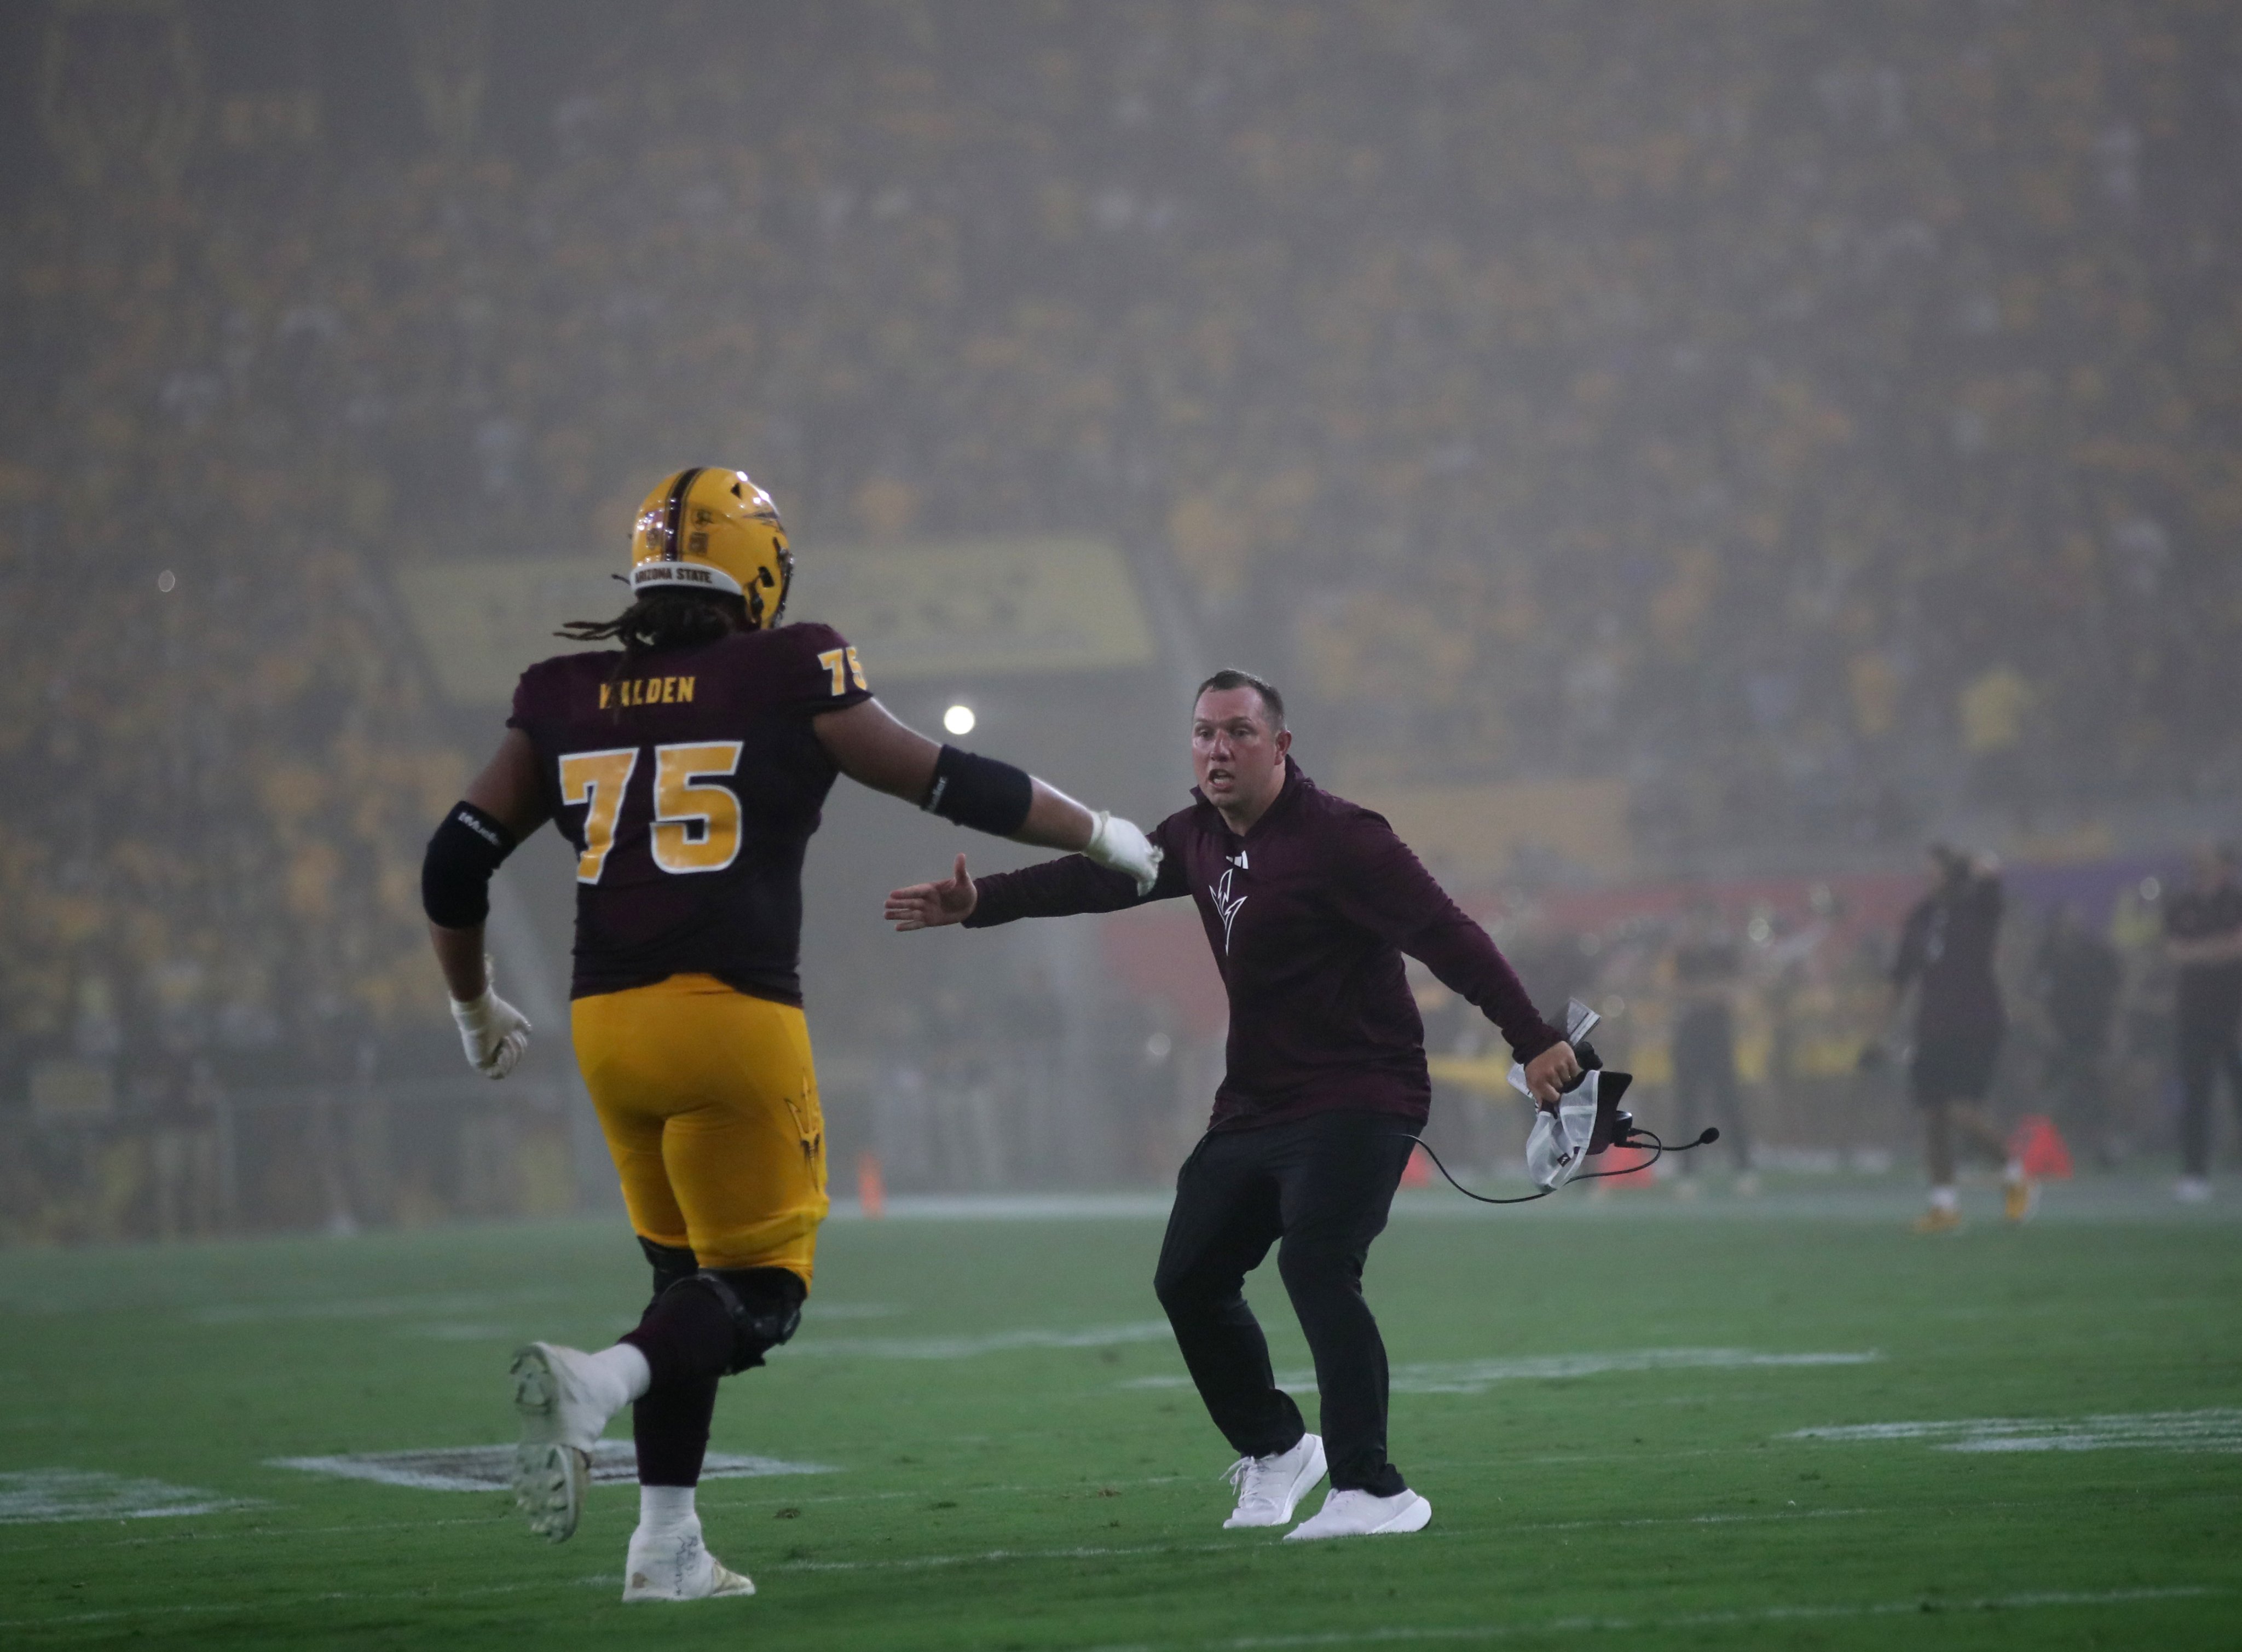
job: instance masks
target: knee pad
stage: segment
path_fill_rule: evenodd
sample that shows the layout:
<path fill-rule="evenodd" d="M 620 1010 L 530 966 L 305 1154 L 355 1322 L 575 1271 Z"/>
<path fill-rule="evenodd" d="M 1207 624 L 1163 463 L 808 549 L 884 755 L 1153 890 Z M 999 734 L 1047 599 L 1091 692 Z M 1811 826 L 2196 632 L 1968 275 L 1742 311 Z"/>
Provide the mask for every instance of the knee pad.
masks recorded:
<path fill-rule="evenodd" d="M 653 1293 L 648 1305 L 649 1309 L 668 1289 L 691 1277 L 697 1270 L 698 1264 L 694 1252 L 689 1248 L 662 1246 L 641 1236 L 638 1242 L 653 1271 Z"/>
<path fill-rule="evenodd" d="M 778 1267 L 735 1270 L 698 1270 L 672 1288 L 705 1290 L 723 1307 L 735 1330 L 732 1356 L 722 1374 L 732 1375 L 763 1365 L 766 1352 L 788 1341 L 798 1327 L 807 1290 L 797 1274 Z"/>

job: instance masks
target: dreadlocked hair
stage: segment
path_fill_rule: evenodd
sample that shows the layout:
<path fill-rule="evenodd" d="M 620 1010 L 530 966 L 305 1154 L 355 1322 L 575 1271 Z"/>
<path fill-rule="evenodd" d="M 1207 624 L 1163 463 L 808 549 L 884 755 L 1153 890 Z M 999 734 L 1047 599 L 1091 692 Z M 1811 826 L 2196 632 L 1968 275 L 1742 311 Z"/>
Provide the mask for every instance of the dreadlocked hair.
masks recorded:
<path fill-rule="evenodd" d="M 656 588 L 637 597 L 627 609 L 609 621 L 568 621 L 554 635 L 576 641 L 621 641 L 630 654 L 694 646 L 720 640 L 743 626 L 747 612 L 742 598 L 731 593 Z"/>

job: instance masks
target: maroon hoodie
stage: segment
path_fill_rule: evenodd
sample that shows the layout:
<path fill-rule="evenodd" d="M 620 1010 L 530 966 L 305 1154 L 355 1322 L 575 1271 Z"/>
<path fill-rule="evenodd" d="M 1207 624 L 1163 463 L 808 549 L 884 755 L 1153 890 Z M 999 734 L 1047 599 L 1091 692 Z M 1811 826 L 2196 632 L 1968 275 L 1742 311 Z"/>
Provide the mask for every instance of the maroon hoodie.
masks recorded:
<path fill-rule="evenodd" d="M 1131 877 L 1074 856 L 977 880 L 977 905 L 965 925 L 985 928 L 1024 917 L 1113 910 L 1189 893 L 1197 903 L 1231 1003 L 1226 1077 L 1215 1098 L 1211 1129 L 1247 1128 L 1345 1106 L 1386 1111 L 1421 1125 L 1431 1098 L 1420 1018 L 1405 977 L 1402 953 L 1409 953 L 1498 1025 L 1518 1059 L 1527 1062 L 1562 1038 L 1538 1015 L 1519 978 L 1485 931 L 1454 904 L 1379 815 L 1319 789 L 1288 756 L 1280 795 L 1242 838 L 1195 788 L 1195 805 L 1163 820 L 1150 836 L 1165 854 L 1158 884 L 1140 898 Z"/>

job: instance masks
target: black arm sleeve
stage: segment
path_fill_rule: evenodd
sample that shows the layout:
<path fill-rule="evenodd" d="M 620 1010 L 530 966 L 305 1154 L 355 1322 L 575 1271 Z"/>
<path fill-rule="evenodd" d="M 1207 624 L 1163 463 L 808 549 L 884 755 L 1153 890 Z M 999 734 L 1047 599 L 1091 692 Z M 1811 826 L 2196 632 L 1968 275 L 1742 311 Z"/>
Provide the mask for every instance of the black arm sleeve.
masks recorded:
<path fill-rule="evenodd" d="M 431 922 L 447 929 L 466 929 L 483 923 L 488 914 L 488 881 L 517 845 L 514 833 L 488 812 L 463 801 L 455 805 L 429 840 L 422 871 L 423 909 Z"/>
<path fill-rule="evenodd" d="M 983 757 L 946 744 L 940 749 L 932 782 L 921 808 L 964 826 L 1008 838 L 1023 829 L 1033 803 L 1033 781 L 1027 772 L 998 760 Z"/>

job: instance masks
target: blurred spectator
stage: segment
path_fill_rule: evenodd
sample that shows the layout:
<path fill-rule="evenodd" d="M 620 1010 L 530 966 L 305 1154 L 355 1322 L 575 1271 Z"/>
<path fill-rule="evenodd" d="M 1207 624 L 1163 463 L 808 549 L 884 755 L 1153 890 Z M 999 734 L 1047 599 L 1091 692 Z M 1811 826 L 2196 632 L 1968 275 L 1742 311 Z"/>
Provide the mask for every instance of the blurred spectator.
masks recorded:
<path fill-rule="evenodd" d="M 2177 970 L 2175 1018 L 2183 1111 L 2181 1134 L 2182 1176 L 2176 1192 L 2185 1201 L 2198 1202 L 2208 1197 L 2215 1084 L 2222 1075 L 2239 1111 L 2242 1109 L 2242 1049 L 2238 1049 L 2238 1021 L 2242 1019 L 2242 882 L 2237 879 L 2236 851 L 2219 844 L 2198 851 L 2189 885 L 2169 898 L 2165 915 L 2166 949 Z"/>
<path fill-rule="evenodd" d="M 2034 969 L 2037 1000 L 2051 1031 L 2044 1083 L 2054 1111 L 2081 1148 L 2092 1153 L 2105 1168 L 2116 1165 L 2122 1152 L 2110 1106 L 2109 1045 L 2111 1031 L 2124 980 L 2123 965 L 2114 944 L 2081 923 L 2075 908 L 2067 903 L 2056 907 L 2039 944 Z"/>
<path fill-rule="evenodd" d="M 1995 967 L 2004 901 L 1997 864 L 1941 843 L 1931 846 L 1934 885 L 1907 914 L 1890 975 L 1892 992 L 1888 1025 L 1911 988 L 1916 1000 L 1909 1077 L 1911 1094 L 1923 1116 L 1930 1205 L 1917 1231 L 1939 1233 L 1958 1226 L 1957 1135 L 2005 1167 L 2008 1218 L 2018 1221 L 2029 1215 L 2031 1191 L 2020 1165 L 2008 1157 L 2004 1136 L 1987 1106 L 2008 1019 Z"/>
<path fill-rule="evenodd" d="M 1735 1165 L 1741 1192 L 1753 1192 L 1751 1150 L 1735 1064 L 1735 1009 L 1744 985 L 1742 953 L 1735 937 L 1726 930 L 1715 908 L 1702 900 L 1692 906 L 1668 958 L 1675 1009 L 1670 1043 L 1673 1080 L 1680 1127 L 1676 1145 L 1694 1140 L 1706 1124 L 1718 1126 Z M 1675 1161 L 1685 1175 L 1694 1161 L 1684 1157 Z"/>

